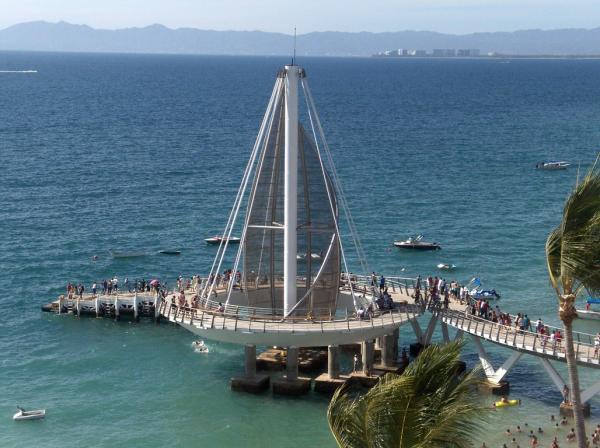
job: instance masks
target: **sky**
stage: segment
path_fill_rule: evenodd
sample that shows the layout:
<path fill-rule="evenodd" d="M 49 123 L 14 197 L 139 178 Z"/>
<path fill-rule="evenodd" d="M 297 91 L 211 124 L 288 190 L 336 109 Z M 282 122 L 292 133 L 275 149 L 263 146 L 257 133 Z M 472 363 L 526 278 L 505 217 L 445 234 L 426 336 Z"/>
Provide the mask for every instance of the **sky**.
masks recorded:
<path fill-rule="evenodd" d="M 483 31 L 512 31 L 520 29 L 593 28 L 600 26 L 600 0 L 362 0 L 93 0 L 0 0 L 0 29 L 22 22 L 42 20 L 53 22 L 62 21 L 110 29 L 129 27 L 141 27 L 157 23 L 173 28 L 186 27 L 220 30 L 256 30 L 291 33 L 296 26 L 299 34 L 315 31 L 367 31 L 376 32 L 410 30 L 427 30 L 459 34 Z"/>

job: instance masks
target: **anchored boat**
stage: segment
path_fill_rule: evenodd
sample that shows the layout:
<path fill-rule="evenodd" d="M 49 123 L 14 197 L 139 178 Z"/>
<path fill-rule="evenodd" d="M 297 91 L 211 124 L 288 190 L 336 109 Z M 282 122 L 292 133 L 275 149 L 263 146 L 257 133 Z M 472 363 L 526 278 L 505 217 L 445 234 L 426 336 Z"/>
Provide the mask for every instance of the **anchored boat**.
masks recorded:
<path fill-rule="evenodd" d="M 215 236 L 213 237 L 207 238 L 204 240 L 207 244 L 212 245 L 218 245 L 222 243 L 220 242 L 227 242 L 230 244 L 236 244 L 240 243 L 241 239 L 242 238 L 231 236 L 227 238 L 228 237 L 219 236 Z"/>
<path fill-rule="evenodd" d="M 545 170 L 563 170 L 567 169 L 570 165 L 571 164 L 565 161 L 544 161 L 536 164 L 536 169 Z"/>
<path fill-rule="evenodd" d="M 596 304 L 600 304 L 600 298 L 594 298 L 590 297 L 586 302 L 586 309 L 578 309 L 576 310 L 578 318 L 586 320 L 596 320 L 600 321 L 600 311 L 592 308 L 592 305 Z"/>
<path fill-rule="evenodd" d="M 13 415 L 13 419 L 14 421 L 37 420 L 45 418 L 45 409 L 28 411 L 18 406 L 17 405 L 18 412 Z"/>
<path fill-rule="evenodd" d="M 397 247 L 402 249 L 423 250 L 440 250 L 441 246 L 435 242 L 428 242 L 423 240 L 423 235 L 419 235 L 415 237 L 411 237 L 406 240 L 402 241 L 396 241 L 392 244 Z"/>

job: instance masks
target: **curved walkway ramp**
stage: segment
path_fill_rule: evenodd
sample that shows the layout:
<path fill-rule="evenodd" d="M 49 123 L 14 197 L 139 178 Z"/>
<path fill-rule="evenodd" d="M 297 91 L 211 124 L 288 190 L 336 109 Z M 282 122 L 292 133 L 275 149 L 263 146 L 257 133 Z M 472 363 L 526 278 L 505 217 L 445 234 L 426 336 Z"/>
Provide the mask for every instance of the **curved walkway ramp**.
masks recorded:
<path fill-rule="evenodd" d="M 319 320 L 306 317 L 290 317 L 284 318 L 272 315 L 269 310 L 232 305 L 220 309 L 218 303 L 209 301 L 198 307 L 180 307 L 168 299 L 161 305 L 161 315 L 169 321 L 180 325 L 192 332 L 208 339 L 237 344 L 252 344 L 256 345 L 309 347 L 356 343 L 393 333 L 400 326 L 414 320 L 423 313 L 423 308 L 417 305 L 407 304 L 397 305 L 393 311 L 377 312 L 371 317 L 361 319 L 352 315 L 336 316 L 326 320 Z"/>
<path fill-rule="evenodd" d="M 492 383 L 499 384 L 510 370 L 524 354 L 537 357 L 560 392 L 566 383 L 549 361 L 566 362 L 563 341 L 553 341 L 548 337 L 532 331 L 523 331 L 516 328 L 497 323 L 469 314 L 463 311 L 449 309 L 447 310 L 434 310 L 432 319 L 441 318 L 444 339 L 448 340 L 448 325 L 458 330 L 456 337 L 460 337 L 464 334 L 470 334 L 476 348 L 487 378 Z M 585 333 L 573 332 L 577 364 L 583 367 L 600 369 L 599 351 L 594 347 L 594 336 Z M 495 369 L 481 341 L 487 341 L 510 349 L 514 352 L 499 368 Z M 600 392 L 600 381 L 582 392 L 582 400 L 585 404 L 596 394 Z M 552 332 L 557 328 L 546 325 Z"/>

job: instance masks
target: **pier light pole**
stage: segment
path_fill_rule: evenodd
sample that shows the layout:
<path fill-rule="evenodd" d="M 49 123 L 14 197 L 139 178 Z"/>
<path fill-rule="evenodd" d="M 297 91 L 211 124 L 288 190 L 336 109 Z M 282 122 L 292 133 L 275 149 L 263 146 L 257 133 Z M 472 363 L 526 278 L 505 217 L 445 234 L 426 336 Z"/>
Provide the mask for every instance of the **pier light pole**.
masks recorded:
<path fill-rule="evenodd" d="M 301 68 L 294 65 L 285 66 L 285 124 L 284 201 L 284 311 L 286 316 L 297 302 L 296 280 L 297 276 L 297 171 L 298 149 L 298 82 Z"/>

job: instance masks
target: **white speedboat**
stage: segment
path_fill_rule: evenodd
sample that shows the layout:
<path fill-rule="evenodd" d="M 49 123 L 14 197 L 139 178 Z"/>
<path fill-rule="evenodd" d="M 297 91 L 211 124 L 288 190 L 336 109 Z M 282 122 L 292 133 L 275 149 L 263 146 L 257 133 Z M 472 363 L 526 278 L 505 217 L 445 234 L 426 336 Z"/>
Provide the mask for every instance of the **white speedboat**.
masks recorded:
<path fill-rule="evenodd" d="M 456 265 L 453 264 L 441 263 L 437 265 L 437 268 L 441 270 L 452 270 L 456 268 Z"/>
<path fill-rule="evenodd" d="M 419 235 L 415 237 L 411 237 L 404 241 L 396 241 L 392 244 L 397 247 L 402 249 L 423 250 L 438 250 L 442 248 L 438 243 L 434 242 L 427 242 L 423 240 L 423 235 Z"/>
<path fill-rule="evenodd" d="M 563 161 L 544 161 L 536 164 L 536 169 L 547 170 L 562 170 L 567 169 L 570 165 L 570 163 Z"/>
<path fill-rule="evenodd" d="M 45 416 L 45 409 L 37 410 L 27 411 L 17 406 L 18 412 L 14 414 L 13 419 L 14 421 L 33 420 L 43 419 Z"/>
<path fill-rule="evenodd" d="M 227 240 L 227 238 L 222 236 L 215 236 L 213 237 L 207 238 L 206 237 L 205 242 L 210 245 L 217 245 L 221 243 L 223 241 Z M 235 244 L 240 243 L 241 239 L 239 237 L 235 237 L 231 236 L 233 237 L 229 237 L 228 242 L 231 244 Z"/>
<path fill-rule="evenodd" d="M 600 320 L 600 312 L 596 309 L 592 309 L 591 304 L 600 304 L 600 298 L 589 298 L 586 303 L 585 309 L 578 309 L 576 310 L 578 318 L 586 320 Z"/>

